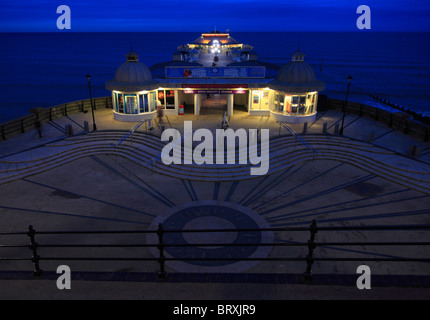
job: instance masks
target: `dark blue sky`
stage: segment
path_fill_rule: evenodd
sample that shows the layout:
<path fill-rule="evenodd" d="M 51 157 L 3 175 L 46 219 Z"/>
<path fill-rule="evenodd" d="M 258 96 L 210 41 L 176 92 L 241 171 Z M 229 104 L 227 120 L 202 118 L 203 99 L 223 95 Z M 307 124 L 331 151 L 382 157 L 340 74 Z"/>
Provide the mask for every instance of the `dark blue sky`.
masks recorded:
<path fill-rule="evenodd" d="M 204 1 L 188 0 L 110 0 L 97 1 L 75 0 L 51 1 L 47 0 L 0 0 L 0 32 L 57 32 L 56 23 L 58 15 L 55 11 L 60 4 L 69 5 L 72 13 L 72 29 L 64 32 L 107 31 L 137 31 L 141 32 L 154 31 L 207 31 L 216 28 L 223 31 L 229 28 L 231 32 L 248 31 L 357 31 L 356 22 L 358 15 L 355 11 L 359 5 L 369 5 L 372 13 L 372 31 L 430 31 L 430 0 L 406 0 L 392 1 L 386 0 L 358 1 L 324 0 L 320 1 L 310 0 L 274 0 L 270 1 L 242 0 L 208 0 Z"/>

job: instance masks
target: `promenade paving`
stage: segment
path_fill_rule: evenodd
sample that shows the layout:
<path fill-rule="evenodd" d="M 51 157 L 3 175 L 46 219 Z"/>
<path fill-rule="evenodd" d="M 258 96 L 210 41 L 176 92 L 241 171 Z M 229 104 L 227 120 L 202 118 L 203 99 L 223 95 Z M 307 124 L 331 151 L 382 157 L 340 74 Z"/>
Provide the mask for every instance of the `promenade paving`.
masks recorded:
<path fill-rule="evenodd" d="M 226 207 L 232 206 L 241 210 L 236 213 L 210 220 L 216 225 L 241 227 L 240 216 L 250 210 L 258 215 L 271 227 L 294 226 L 308 226 L 312 219 L 317 219 L 320 226 L 392 224 L 429 224 L 430 195 L 339 160 L 320 160 L 302 164 L 265 176 L 234 182 L 197 181 L 171 177 L 153 172 L 123 157 L 111 154 L 99 154 L 80 158 L 56 167 L 0 185 L 0 232 L 25 231 L 30 224 L 38 230 L 143 230 L 154 227 L 158 221 L 179 223 L 168 219 L 178 213 L 178 208 L 210 204 L 212 200 Z M 52 280 L 4 279 L 0 281 L 0 298 L 23 299 L 232 299 L 416 299 L 429 296 L 427 288 L 374 288 L 365 292 L 349 286 L 309 286 L 294 284 L 207 283 L 137 282 L 76 281 L 76 287 L 69 292 L 61 292 L 53 286 Z M 430 154 L 424 152 L 417 160 L 406 156 L 413 144 L 424 150 L 430 149 L 430 143 L 425 143 L 391 129 L 380 123 L 348 114 L 345 121 L 345 136 L 362 141 L 365 145 L 371 134 L 374 138 L 371 144 L 394 152 L 393 156 L 380 159 L 393 166 L 408 166 L 418 172 L 429 173 Z M 65 126 L 71 124 L 75 134 L 84 133 L 84 120 L 92 124 L 91 114 L 78 113 L 43 124 L 43 138 L 31 131 L 0 142 L 0 161 L 25 160 L 65 137 Z M 411 250 L 388 248 L 371 249 L 360 246 L 352 250 L 329 246 L 317 249 L 320 256 L 349 256 L 404 257 L 417 255 L 426 256 L 428 248 L 416 248 Z M 103 265 L 89 261 L 81 262 L 69 261 L 72 271 L 115 272 L 139 272 L 158 273 L 158 264 L 154 261 L 144 265 L 140 262 L 115 262 Z M 225 272 L 254 274 L 302 274 L 305 268 L 305 263 L 265 262 L 244 267 L 233 263 L 225 267 Z M 198 117 L 188 113 L 182 116 L 168 116 L 168 124 L 182 132 L 184 120 L 193 121 L 193 129 L 206 128 L 213 130 L 220 128 L 223 106 L 219 105 Z M 279 124 L 265 117 L 251 117 L 237 107 L 230 121 L 230 128 L 269 128 L 271 138 L 289 134 Z M 375 275 L 430 276 L 427 263 L 385 263 L 373 262 L 368 264 Z M 391 240 L 399 237 L 381 232 L 370 234 L 359 231 L 351 233 L 318 233 L 318 241 Z M 110 109 L 100 109 L 95 112 L 98 131 L 111 130 L 129 130 L 135 124 L 114 121 Z M 320 134 L 326 122 L 330 134 L 341 118 L 341 114 L 333 111 L 319 113 L 317 121 L 308 125 L 307 135 Z M 358 263 L 339 263 L 315 262 L 314 274 L 354 274 Z M 177 265 L 171 263 L 166 265 L 169 273 L 183 272 L 184 268 L 193 273 L 220 272 L 219 266 Z M 0 270 L 28 271 L 33 269 L 30 262 L 0 261 Z M 402 241 L 430 241 L 426 233 L 400 231 Z M 146 257 L 154 257 L 154 251 L 129 248 L 123 250 L 115 249 L 113 253 L 127 256 L 137 254 Z M 303 257 L 307 254 L 305 248 L 289 251 L 282 248 L 273 248 L 268 255 L 273 257 L 291 254 Z M 308 234 L 303 237 L 277 233 L 272 236 L 277 241 L 306 241 Z M 143 240 L 123 236 L 108 239 L 100 236 L 96 241 L 113 241 L 117 243 Z M 42 261 L 42 268 L 53 273 L 59 261 Z M 60 235 L 50 235 L 38 240 L 47 243 L 63 240 Z M 188 226 L 204 227 L 205 219 L 190 220 Z M 93 249 L 85 253 L 94 256 L 104 256 L 108 251 Z M 3 243 L 14 241 L 27 244 L 29 238 L 3 239 Z M 56 249 L 49 249 L 41 254 L 60 255 L 64 251 Z M 77 241 L 84 244 L 95 240 L 77 237 L 66 241 Z M 162 133 L 156 124 L 149 133 L 157 137 Z M 303 125 L 290 125 L 298 133 L 302 133 Z M 8 249 L 7 254 L 18 255 L 23 251 Z M 70 249 L 70 255 L 82 255 L 78 249 Z M 144 132 L 145 128 L 141 127 L 137 131 Z M 36 294 L 43 287 L 43 293 Z"/>

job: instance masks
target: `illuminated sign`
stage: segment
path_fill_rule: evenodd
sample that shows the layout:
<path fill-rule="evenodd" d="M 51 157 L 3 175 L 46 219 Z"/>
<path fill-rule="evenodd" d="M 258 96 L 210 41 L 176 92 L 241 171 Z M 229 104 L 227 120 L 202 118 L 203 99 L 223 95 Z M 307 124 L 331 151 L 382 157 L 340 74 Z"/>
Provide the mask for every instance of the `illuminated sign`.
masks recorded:
<path fill-rule="evenodd" d="M 265 78 L 265 66 L 241 66 L 239 67 L 165 67 L 165 74 L 166 78 L 231 78 Z"/>
<path fill-rule="evenodd" d="M 201 89 L 197 90 L 189 89 L 185 89 L 183 92 L 187 94 L 243 94 L 247 92 L 244 90 L 202 90 Z"/>

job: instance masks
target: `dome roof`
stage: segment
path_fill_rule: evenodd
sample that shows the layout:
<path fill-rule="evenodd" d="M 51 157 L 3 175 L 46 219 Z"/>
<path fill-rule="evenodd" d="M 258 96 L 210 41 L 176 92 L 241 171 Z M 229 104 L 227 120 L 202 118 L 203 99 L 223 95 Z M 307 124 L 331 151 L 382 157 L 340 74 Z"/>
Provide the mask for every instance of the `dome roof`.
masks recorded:
<path fill-rule="evenodd" d="M 308 63 L 304 62 L 304 54 L 298 51 L 292 54 L 292 60 L 286 64 L 279 70 L 275 80 L 270 83 L 269 87 L 276 90 L 286 91 L 293 92 L 299 92 L 319 91 L 324 89 L 325 85 L 323 82 L 316 79 L 315 74 L 312 68 Z"/>
<path fill-rule="evenodd" d="M 110 90 L 115 90 L 131 92 L 134 91 L 149 90 L 157 87 L 157 82 L 152 79 L 152 75 L 148 67 L 138 60 L 138 56 L 135 52 L 131 51 L 127 54 L 127 61 L 121 64 L 116 71 L 114 79 L 106 82 L 106 88 Z"/>

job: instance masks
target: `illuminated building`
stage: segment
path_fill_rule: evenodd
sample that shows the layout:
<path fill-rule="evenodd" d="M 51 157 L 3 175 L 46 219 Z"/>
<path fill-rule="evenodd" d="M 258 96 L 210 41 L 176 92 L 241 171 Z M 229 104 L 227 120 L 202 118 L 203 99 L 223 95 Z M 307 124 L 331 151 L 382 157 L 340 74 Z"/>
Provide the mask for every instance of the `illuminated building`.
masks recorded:
<path fill-rule="evenodd" d="M 172 61 L 156 64 L 148 68 L 141 62 L 133 51 L 127 55 L 127 60 L 118 69 L 113 80 L 106 82 L 106 88 L 112 91 L 112 95 L 115 119 L 123 121 L 136 121 L 156 116 L 157 106 L 162 107 L 167 115 L 178 115 L 181 104 L 188 106 L 187 110 L 197 116 L 200 115 L 202 99 L 209 99 L 215 95 L 224 96 L 226 103 L 225 109 L 228 115 L 233 115 L 236 107 L 247 111 L 249 115 L 267 116 L 289 123 L 301 123 L 315 120 L 317 111 L 318 92 L 324 89 L 324 83 L 316 79 L 311 66 L 304 61 L 304 54 L 298 51 L 292 54 L 292 59 L 281 68 L 277 65 L 260 61 L 252 46 L 240 43 L 230 36 L 229 33 L 213 31 L 202 35 L 193 42 L 179 46 L 173 56 Z"/>

